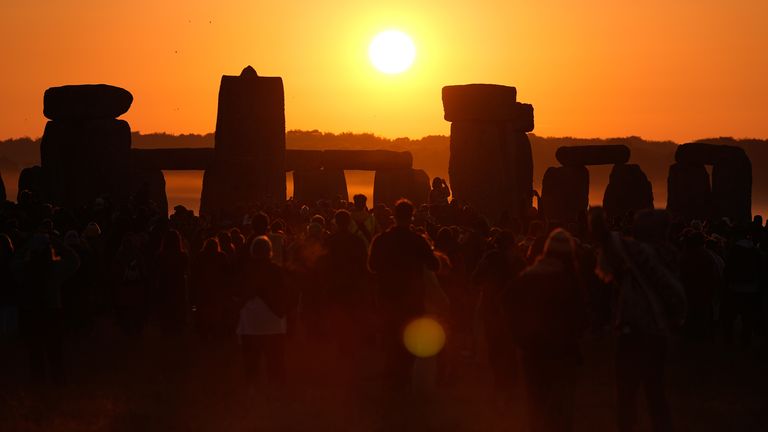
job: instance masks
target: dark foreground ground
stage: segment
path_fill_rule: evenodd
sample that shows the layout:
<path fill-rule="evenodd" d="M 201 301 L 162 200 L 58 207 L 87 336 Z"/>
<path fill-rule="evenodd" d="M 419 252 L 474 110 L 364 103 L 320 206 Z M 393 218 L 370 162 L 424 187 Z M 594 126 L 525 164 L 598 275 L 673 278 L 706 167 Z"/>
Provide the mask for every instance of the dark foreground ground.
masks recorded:
<path fill-rule="evenodd" d="M 362 387 L 350 392 L 340 391 L 336 378 L 337 365 L 327 358 L 328 342 L 308 346 L 300 335 L 289 344 L 289 382 L 286 388 L 268 395 L 245 386 L 237 344 L 202 342 L 193 336 L 173 340 L 150 329 L 140 341 L 120 336 L 109 323 L 102 323 L 87 344 L 69 339 L 66 347 L 70 374 L 66 388 L 45 388 L 26 385 L 23 351 L 17 341 L 5 340 L 0 343 L 0 431 L 374 431 L 393 430 L 432 431 L 525 431 L 524 399 L 518 386 L 510 404 L 495 404 L 491 391 L 490 376 L 481 355 L 469 356 L 453 353 L 451 380 L 440 387 L 433 384 L 434 360 L 420 360 L 416 367 L 414 395 L 393 405 L 381 396 L 375 343 L 364 352 L 359 363 L 376 365 L 365 372 Z M 717 343 L 702 349 L 676 347 L 672 350 L 668 385 L 678 431 L 768 431 L 768 355 L 765 349 L 727 350 Z M 578 386 L 576 404 L 577 431 L 612 431 L 614 422 L 612 338 L 592 338 L 584 342 L 585 361 Z M 645 416 L 641 430 L 649 430 Z"/>

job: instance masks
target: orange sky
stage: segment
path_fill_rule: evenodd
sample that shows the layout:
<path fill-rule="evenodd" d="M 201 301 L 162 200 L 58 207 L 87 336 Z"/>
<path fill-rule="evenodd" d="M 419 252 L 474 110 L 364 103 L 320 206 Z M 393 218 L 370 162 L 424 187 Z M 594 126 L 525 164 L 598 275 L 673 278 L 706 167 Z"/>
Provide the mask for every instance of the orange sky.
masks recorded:
<path fill-rule="evenodd" d="M 5 0 L 0 3 L 0 59 L 0 138 L 42 135 L 42 94 L 46 87 L 74 83 L 109 83 L 130 89 L 135 99 L 131 111 L 123 117 L 141 132 L 201 133 L 214 131 L 219 75 L 236 74 L 249 63 L 262 75 L 282 75 L 286 90 L 286 115 L 288 129 L 370 132 L 389 137 L 449 134 L 449 124 L 443 121 L 440 90 L 446 84 L 485 82 L 518 86 L 519 100 L 535 104 L 538 135 L 596 137 L 639 135 L 647 138 L 683 141 L 706 136 L 768 137 L 768 0 L 607 0 L 401 1 L 369 2 L 357 0 L 317 1 L 263 1 L 55 0 Z M 377 32 L 394 27 L 412 35 L 418 51 L 413 69 L 399 76 L 386 76 L 372 69 L 366 47 Z"/>

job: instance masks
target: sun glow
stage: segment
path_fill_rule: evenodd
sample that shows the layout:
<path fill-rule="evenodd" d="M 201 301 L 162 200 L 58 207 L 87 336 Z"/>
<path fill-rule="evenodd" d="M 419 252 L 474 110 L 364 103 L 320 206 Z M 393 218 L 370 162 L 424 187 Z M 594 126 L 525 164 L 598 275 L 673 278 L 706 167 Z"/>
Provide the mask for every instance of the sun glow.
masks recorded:
<path fill-rule="evenodd" d="M 372 41 L 369 47 L 369 57 L 374 67 L 381 72 L 388 74 L 396 74 L 401 73 L 409 69 L 413 63 L 416 55 L 416 48 L 411 38 L 406 34 L 397 30 L 388 30 L 378 34 Z"/>

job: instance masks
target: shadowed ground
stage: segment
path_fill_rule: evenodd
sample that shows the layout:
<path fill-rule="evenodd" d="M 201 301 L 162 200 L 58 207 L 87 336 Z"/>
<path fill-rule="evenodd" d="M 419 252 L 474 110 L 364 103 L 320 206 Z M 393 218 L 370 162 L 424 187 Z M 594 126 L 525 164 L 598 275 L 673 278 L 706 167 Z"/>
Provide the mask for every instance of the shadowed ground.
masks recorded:
<path fill-rule="evenodd" d="M 379 362 L 374 340 L 363 351 L 359 363 L 373 365 L 363 373 L 363 383 L 358 390 L 344 392 L 336 382 L 338 367 L 329 360 L 327 342 L 308 344 L 300 334 L 288 344 L 288 387 L 265 394 L 265 390 L 249 391 L 245 383 L 237 344 L 204 342 L 192 336 L 171 340 L 150 328 L 141 340 L 125 338 L 104 321 L 87 344 L 67 338 L 67 362 L 70 369 L 69 385 L 57 390 L 25 386 L 23 352 L 18 343 L 4 340 L 0 349 L 0 431 L 128 431 L 139 430 L 242 431 L 280 430 L 294 431 L 356 431 L 401 430 L 426 431 L 525 431 L 523 400 L 519 386 L 510 404 L 501 407 L 492 400 L 489 374 L 481 357 L 462 356 L 449 346 L 451 379 L 440 387 L 428 383 L 435 369 L 432 361 L 419 361 L 416 367 L 414 395 L 395 404 L 388 403 L 379 390 Z M 766 350 L 728 352 L 718 344 L 702 349 L 674 348 L 668 378 L 672 406 L 679 431 L 768 431 Z M 612 350 L 610 337 L 589 339 L 583 343 L 585 358 L 576 398 L 576 426 L 579 431 L 613 431 L 614 417 Z M 641 416 L 643 429 L 647 430 L 647 420 Z"/>

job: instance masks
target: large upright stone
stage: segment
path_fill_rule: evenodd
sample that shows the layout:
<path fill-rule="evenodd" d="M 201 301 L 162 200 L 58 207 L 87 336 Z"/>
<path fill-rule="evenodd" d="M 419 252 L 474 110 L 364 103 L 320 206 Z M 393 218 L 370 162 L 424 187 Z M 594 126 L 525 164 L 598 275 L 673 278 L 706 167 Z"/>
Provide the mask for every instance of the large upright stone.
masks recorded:
<path fill-rule="evenodd" d="M 238 76 L 223 76 L 221 81 L 215 140 L 216 154 L 214 164 L 205 174 L 203 192 L 201 199 L 201 213 L 216 214 L 237 212 L 237 203 L 274 205 L 285 200 L 286 191 L 285 172 L 285 124 L 283 83 L 280 77 L 259 77 L 253 68 L 249 66 Z"/>
<path fill-rule="evenodd" d="M 103 119 L 70 121 L 58 120 L 47 122 L 41 142 L 40 151 L 42 168 L 47 172 L 49 182 L 46 188 L 53 203 L 70 208 L 74 208 L 91 203 L 96 198 L 102 195 L 110 195 L 117 201 L 128 197 L 130 191 L 128 186 L 129 176 L 131 137 L 130 126 L 124 120 Z"/>
<path fill-rule="evenodd" d="M 322 200 L 332 200 L 339 197 L 348 202 L 348 192 L 345 175 L 343 170 L 324 169 L 322 170 L 296 170 L 293 175 L 294 187 L 294 199 L 300 203 L 310 204 Z"/>
<path fill-rule="evenodd" d="M 613 166 L 609 178 L 609 182 L 604 193 L 603 206 L 607 216 L 613 218 L 626 216 L 629 213 L 644 209 L 653 209 L 653 196 L 652 185 L 645 174 L 637 164 L 618 164 Z"/>
<path fill-rule="evenodd" d="M 670 166 L 667 182 L 668 189 L 667 200 L 667 210 L 674 214 L 689 219 L 701 218 L 706 219 L 712 216 L 713 208 L 712 195 L 710 183 L 710 177 L 704 165 L 683 163 L 678 162 Z"/>
<path fill-rule="evenodd" d="M 681 144 L 676 151 L 675 158 L 679 164 L 696 165 L 712 165 L 711 202 L 707 207 L 711 208 L 711 212 L 693 215 L 690 217 L 727 217 L 736 223 L 747 223 L 751 220 L 752 165 L 749 158 L 743 149 L 733 146 L 704 143 Z M 686 179 L 686 182 L 697 182 L 696 178 Z"/>
<path fill-rule="evenodd" d="M 47 173 L 39 166 L 31 166 L 21 170 L 18 180 L 17 195 L 16 200 L 18 202 L 22 192 L 27 191 L 31 192 L 34 196 L 38 197 L 41 202 L 48 202 L 48 186 L 50 182 L 48 173 Z"/>
<path fill-rule="evenodd" d="M 449 167 L 449 175 L 454 197 L 461 202 L 470 204 L 493 223 L 500 220 L 503 216 L 524 219 L 531 204 L 533 167 L 531 146 L 526 133 L 533 129 L 533 106 L 516 102 L 516 90 L 512 87 L 482 84 L 473 84 L 462 86 L 448 86 L 443 88 L 443 100 L 445 111 L 445 119 L 452 122 Z"/>
<path fill-rule="evenodd" d="M 589 172 L 584 166 L 576 165 L 575 166 L 551 167 L 546 170 L 542 183 L 542 201 L 540 210 L 548 221 L 567 223 L 579 221 L 579 217 L 587 211 L 589 204 Z"/>
<path fill-rule="evenodd" d="M 102 84 L 89 85 L 70 85 L 50 88 L 45 91 L 44 98 L 44 115 L 51 120 L 68 120 L 114 119 L 127 112 L 132 104 L 133 96 L 127 90 L 114 86 Z"/>
<path fill-rule="evenodd" d="M 404 169 L 391 169 L 377 170 L 374 179 L 374 185 L 373 198 L 374 204 L 382 203 L 392 207 L 399 199 L 405 198 L 417 205 L 424 204 L 428 202 L 430 187 L 429 177 L 425 171 L 415 169 L 408 168 Z"/>
<path fill-rule="evenodd" d="M 752 181 L 752 168 L 750 160 L 741 148 L 731 147 L 731 154 L 722 162 L 714 164 L 712 170 L 712 190 L 713 210 L 716 217 L 728 217 L 733 223 L 747 224 L 752 220 L 751 207 Z"/>

